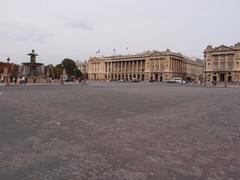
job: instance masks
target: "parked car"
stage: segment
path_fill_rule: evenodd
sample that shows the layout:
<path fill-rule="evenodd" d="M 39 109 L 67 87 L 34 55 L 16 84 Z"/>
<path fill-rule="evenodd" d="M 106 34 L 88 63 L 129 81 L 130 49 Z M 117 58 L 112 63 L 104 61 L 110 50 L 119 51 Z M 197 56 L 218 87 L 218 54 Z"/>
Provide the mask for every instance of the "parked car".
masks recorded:
<path fill-rule="evenodd" d="M 157 79 L 153 80 L 152 79 L 148 81 L 152 83 L 154 82 L 158 82 L 158 80 Z"/>
<path fill-rule="evenodd" d="M 133 78 L 133 79 L 129 81 L 135 83 L 141 82 L 141 80 Z"/>
<path fill-rule="evenodd" d="M 177 84 L 177 81 L 172 79 L 171 80 L 167 80 L 166 83 L 171 84 Z"/>
<path fill-rule="evenodd" d="M 173 83 L 178 84 L 186 84 L 186 81 L 182 80 L 182 78 L 180 77 L 176 77 L 174 78 L 165 82 L 170 83 L 172 83 L 175 84 Z"/>
<path fill-rule="evenodd" d="M 121 79 L 123 80 L 118 80 L 118 82 L 129 82 L 127 80 Z"/>

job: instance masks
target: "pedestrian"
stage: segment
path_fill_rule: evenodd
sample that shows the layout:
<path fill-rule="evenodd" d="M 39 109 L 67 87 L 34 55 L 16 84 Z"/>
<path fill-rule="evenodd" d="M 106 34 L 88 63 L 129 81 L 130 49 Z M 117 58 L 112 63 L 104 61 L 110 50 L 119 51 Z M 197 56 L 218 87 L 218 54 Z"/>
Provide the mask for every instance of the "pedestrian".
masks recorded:
<path fill-rule="evenodd" d="M 19 79 L 15 76 L 14 80 L 15 86 L 17 83 L 17 79 Z"/>
<path fill-rule="evenodd" d="M 26 84 L 25 83 L 25 77 L 23 75 L 22 80 L 22 85 Z"/>

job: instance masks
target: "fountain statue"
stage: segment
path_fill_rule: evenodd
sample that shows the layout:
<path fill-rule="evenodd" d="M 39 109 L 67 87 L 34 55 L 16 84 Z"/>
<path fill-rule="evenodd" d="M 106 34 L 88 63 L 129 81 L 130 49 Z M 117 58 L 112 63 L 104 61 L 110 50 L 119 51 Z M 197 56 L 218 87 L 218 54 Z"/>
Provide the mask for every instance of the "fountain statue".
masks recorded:
<path fill-rule="evenodd" d="M 24 70 L 26 74 L 24 74 L 28 77 L 37 77 L 42 76 L 42 73 L 40 69 L 39 68 L 44 65 L 42 63 L 38 63 L 36 62 L 36 58 L 38 55 L 38 53 L 37 55 L 33 49 L 32 52 L 28 54 L 30 57 L 30 62 L 28 62 L 22 63 L 24 67 Z"/>
<path fill-rule="evenodd" d="M 43 76 L 44 78 L 43 69 L 43 63 L 37 63 L 37 59 L 35 58 L 39 55 L 35 53 L 34 49 L 27 55 L 30 56 L 30 62 L 26 62 L 22 63 L 22 68 L 21 73 L 22 71 L 21 76 L 25 76 L 28 80 L 28 82 L 34 82 L 35 84 L 36 80 L 38 82 L 43 82 Z"/>

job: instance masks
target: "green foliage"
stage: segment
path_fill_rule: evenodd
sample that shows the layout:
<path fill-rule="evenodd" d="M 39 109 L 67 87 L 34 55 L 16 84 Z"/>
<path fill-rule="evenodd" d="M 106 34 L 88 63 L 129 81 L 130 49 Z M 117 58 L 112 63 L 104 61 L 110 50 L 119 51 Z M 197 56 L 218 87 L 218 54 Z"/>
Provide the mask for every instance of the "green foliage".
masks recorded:
<path fill-rule="evenodd" d="M 66 71 L 67 75 L 72 76 L 75 74 L 75 69 L 77 68 L 75 63 L 72 59 L 66 58 L 62 61 L 63 66 Z"/>
<path fill-rule="evenodd" d="M 58 64 L 53 68 L 56 70 L 62 71 L 63 67 L 62 69 L 62 64 Z"/>
<path fill-rule="evenodd" d="M 54 69 L 54 73 L 56 78 L 60 78 L 62 74 L 63 70 L 62 64 L 58 64 L 52 69 Z"/>
<path fill-rule="evenodd" d="M 79 69 L 77 69 L 75 74 L 76 76 L 76 78 L 82 78 L 83 74 L 82 73 Z"/>

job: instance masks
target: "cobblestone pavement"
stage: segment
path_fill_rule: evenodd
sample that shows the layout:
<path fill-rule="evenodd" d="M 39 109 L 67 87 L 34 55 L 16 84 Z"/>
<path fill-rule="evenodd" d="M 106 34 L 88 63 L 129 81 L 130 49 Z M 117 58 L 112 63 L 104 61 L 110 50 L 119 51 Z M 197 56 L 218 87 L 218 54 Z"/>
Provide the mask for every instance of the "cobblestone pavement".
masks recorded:
<path fill-rule="evenodd" d="M 182 180 L 200 180 L 204 179 L 235 180 L 240 179 L 240 89 L 216 88 L 203 88 L 168 86 L 146 83 L 134 84 L 122 83 L 91 83 L 85 86 L 48 86 L 0 87 L 0 180 L 7 180 L 100 180 L 169 180 L 173 179 Z"/>

